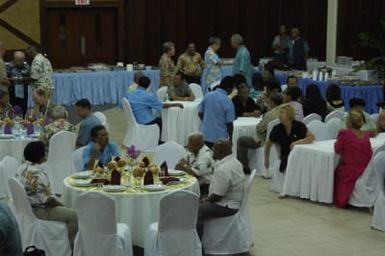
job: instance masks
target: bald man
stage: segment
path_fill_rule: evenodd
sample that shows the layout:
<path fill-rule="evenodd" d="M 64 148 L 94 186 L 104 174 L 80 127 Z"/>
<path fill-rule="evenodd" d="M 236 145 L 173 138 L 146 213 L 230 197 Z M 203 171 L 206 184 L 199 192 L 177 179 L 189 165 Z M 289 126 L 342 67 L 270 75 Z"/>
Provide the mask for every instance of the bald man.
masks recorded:
<path fill-rule="evenodd" d="M 235 157 L 232 153 L 232 141 L 219 139 L 214 145 L 213 149 L 214 151 L 213 158 L 218 161 L 218 165 L 214 173 L 209 189 L 209 196 L 201 203 L 199 207 L 197 229 L 200 238 L 202 238 L 204 226 L 204 221 L 207 219 L 227 217 L 233 215 L 239 211 L 244 194 L 244 182 L 245 176 L 243 170 L 242 165 Z"/>
<path fill-rule="evenodd" d="M 176 170 L 181 170 L 197 178 L 199 182 L 201 195 L 207 195 L 209 186 L 211 182 L 215 164 L 212 155 L 212 151 L 204 143 L 204 137 L 202 133 L 193 133 L 188 138 L 187 150 L 188 149 L 186 156 L 183 157 L 176 166 Z"/>
<path fill-rule="evenodd" d="M 0 88 L 2 88 L 6 90 L 8 90 L 8 88 L 11 84 L 7 77 L 7 72 L 5 63 L 3 59 L 6 51 L 5 45 L 1 42 L 0 43 Z"/>

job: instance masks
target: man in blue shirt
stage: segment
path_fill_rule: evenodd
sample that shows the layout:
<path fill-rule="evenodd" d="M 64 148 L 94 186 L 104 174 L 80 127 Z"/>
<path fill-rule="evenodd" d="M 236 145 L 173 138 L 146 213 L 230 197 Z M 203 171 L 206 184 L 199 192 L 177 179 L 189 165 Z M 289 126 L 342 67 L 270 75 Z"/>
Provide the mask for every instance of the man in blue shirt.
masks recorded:
<path fill-rule="evenodd" d="M 93 127 L 91 131 L 91 135 L 92 141 L 88 143 L 83 152 L 83 161 L 86 165 L 85 167 L 89 170 L 93 170 L 95 166 L 96 161 L 98 161 L 100 165 L 105 166 L 112 160 L 116 157 L 121 155 L 119 151 L 116 144 L 110 143 L 109 139 L 109 135 L 106 129 L 103 125 L 98 125 Z"/>
<path fill-rule="evenodd" d="M 100 120 L 95 116 L 92 114 L 90 101 L 87 99 L 81 99 L 75 103 L 76 111 L 78 116 L 83 119 L 83 120 L 80 125 L 79 132 L 76 143 L 77 148 L 87 145 L 91 140 L 91 129 L 97 125 L 101 125 L 102 124 Z"/>
<path fill-rule="evenodd" d="M 15 218 L 6 204 L 0 202 L 0 255 L 5 256 L 23 256 L 22 250 L 21 239 L 18 225 Z"/>
<path fill-rule="evenodd" d="M 151 81 L 148 77 L 144 76 L 139 79 L 138 88 L 133 91 L 128 93 L 126 97 L 130 104 L 137 123 L 144 125 L 158 124 L 161 134 L 162 128 L 162 119 L 156 116 L 153 110 L 160 112 L 163 108 L 178 107 L 183 108 L 183 105 L 180 103 L 171 103 L 173 104 L 166 103 L 162 103 L 159 99 L 147 92 L 147 89 L 150 85 Z"/>
<path fill-rule="evenodd" d="M 242 36 L 238 34 L 234 34 L 231 38 L 231 44 L 233 48 L 237 50 L 236 57 L 235 57 L 233 66 L 232 75 L 240 74 L 244 76 L 248 85 L 250 89 L 252 85 L 251 70 L 251 65 L 250 54 L 248 50 L 244 45 Z"/>
<path fill-rule="evenodd" d="M 205 96 L 199 107 L 199 115 L 202 121 L 202 132 L 205 138 L 205 144 L 211 148 L 215 142 L 219 139 L 223 139 L 228 138 L 232 141 L 233 126 L 233 122 L 235 119 L 235 113 L 234 106 L 228 95 L 233 91 L 234 87 L 234 78 L 227 76 L 221 82 L 219 86 L 216 90 L 209 93 Z"/>

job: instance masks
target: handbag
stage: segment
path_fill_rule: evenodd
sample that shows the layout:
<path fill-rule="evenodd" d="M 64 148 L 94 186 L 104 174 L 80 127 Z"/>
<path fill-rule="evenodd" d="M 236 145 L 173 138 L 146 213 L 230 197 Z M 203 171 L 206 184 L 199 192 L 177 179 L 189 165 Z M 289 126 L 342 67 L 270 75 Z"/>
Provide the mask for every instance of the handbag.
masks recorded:
<path fill-rule="evenodd" d="M 26 256 L 44 256 L 46 255 L 44 251 L 36 248 L 36 246 L 30 246 L 26 248 L 23 255 Z"/>

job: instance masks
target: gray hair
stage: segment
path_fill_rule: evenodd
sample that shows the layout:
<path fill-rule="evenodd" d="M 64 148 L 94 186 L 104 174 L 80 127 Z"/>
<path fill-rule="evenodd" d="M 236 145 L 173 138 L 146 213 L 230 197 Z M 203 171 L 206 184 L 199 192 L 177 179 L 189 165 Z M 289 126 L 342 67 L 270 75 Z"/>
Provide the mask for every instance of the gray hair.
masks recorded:
<path fill-rule="evenodd" d="M 134 82 L 138 84 L 139 83 L 139 79 L 144 76 L 144 73 L 142 71 L 138 71 L 134 73 Z"/>
<path fill-rule="evenodd" d="M 164 42 L 162 46 L 163 50 L 163 53 L 166 53 L 176 46 L 174 44 L 173 42 Z"/>
<path fill-rule="evenodd" d="M 239 34 L 233 34 L 231 38 L 231 41 L 239 44 L 243 44 L 243 37 Z"/>
<path fill-rule="evenodd" d="M 209 45 L 218 44 L 222 43 L 221 42 L 221 39 L 218 37 L 210 37 L 209 40 Z"/>
<path fill-rule="evenodd" d="M 53 119 L 67 118 L 67 109 L 66 111 L 65 107 L 58 105 L 59 106 L 55 106 L 52 111 L 52 115 Z"/>
<path fill-rule="evenodd" d="M 17 58 L 21 59 L 25 59 L 25 53 L 22 51 L 15 51 L 13 57 L 14 55 L 14 59 L 18 59 Z"/>

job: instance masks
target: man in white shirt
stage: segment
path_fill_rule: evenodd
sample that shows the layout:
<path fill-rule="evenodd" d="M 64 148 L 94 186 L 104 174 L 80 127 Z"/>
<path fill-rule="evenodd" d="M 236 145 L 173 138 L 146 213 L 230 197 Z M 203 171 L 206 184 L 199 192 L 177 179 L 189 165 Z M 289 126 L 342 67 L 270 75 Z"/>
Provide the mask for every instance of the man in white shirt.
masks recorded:
<path fill-rule="evenodd" d="M 203 200 L 199 207 L 197 228 L 198 234 L 202 239 L 204 225 L 204 221 L 208 219 L 225 217 L 233 215 L 238 212 L 243 198 L 244 190 L 244 178 L 245 178 L 242 165 L 232 153 L 232 141 L 219 139 L 214 145 L 214 153 L 213 158 L 218 161 L 218 166 L 214 173 L 209 189 L 209 197 Z"/>
<path fill-rule="evenodd" d="M 188 138 L 188 142 L 187 147 L 188 151 L 185 157 L 180 160 L 176 167 L 177 170 L 181 170 L 195 177 L 199 180 L 200 188 L 201 195 L 207 195 L 209 186 L 211 182 L 214 170 L 214 161 L 212 157 L 212 152 L 204 143 L 204 137 L 202 133 L 193 133 Z"/>

